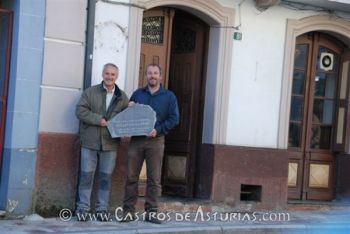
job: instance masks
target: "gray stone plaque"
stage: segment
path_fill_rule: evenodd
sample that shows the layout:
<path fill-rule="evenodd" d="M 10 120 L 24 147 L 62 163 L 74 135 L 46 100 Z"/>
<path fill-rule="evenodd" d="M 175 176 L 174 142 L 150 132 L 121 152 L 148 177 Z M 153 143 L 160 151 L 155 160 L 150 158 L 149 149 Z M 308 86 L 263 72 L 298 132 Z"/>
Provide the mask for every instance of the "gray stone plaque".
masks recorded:
<path fill-rule="evenodd" d="M 136 104 L 127 108 L 123 111 L 118 114 L 108 121 L 108 125 L 107 127 L 110 133 L 113 138 L 119 137 L 130 136 L 140 136 L 144 135 L 146 136 L 153 130 L 156 120 L 156 114 L 150 106 L 141 104 Z"/>

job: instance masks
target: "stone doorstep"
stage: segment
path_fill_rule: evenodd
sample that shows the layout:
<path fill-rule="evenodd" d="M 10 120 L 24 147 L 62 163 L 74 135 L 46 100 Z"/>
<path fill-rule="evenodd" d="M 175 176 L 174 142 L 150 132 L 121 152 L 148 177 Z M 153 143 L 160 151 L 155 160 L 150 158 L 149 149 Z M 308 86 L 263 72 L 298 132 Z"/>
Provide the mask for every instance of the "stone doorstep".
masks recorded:
<path fill-rule="evenodd" d="M 228 206 L 227 204 L 221 203 L 213 202 L 209 200 L 195 199 L 188 199 L 176 197 L 161 197 L 159 201 L 158 210 L 161 212 L 187 212 L 196 213 L 200 206 L 203 212 L 225 212 L 232 211 L 234 207 Z M 144 207 L 145 197 L 139 197 L 136 206 L 136 211 L 143 211 Z"/>
<path fill-rule="evenodd" d="M 159 206 L 158 210 L 162 212 L 189 212 L 193 213 L 197 212 L 197 211 L 200 206 L 203 212 L 219 212 L 223 213 L 228 212 L 246 212 L 263 211 L 267 210 L 254 209 L 254 204 L 250 203 L 246 203 L 242 202 L 241 204 L 235 206 L 231 206 L 225 203 L 221 203 L 215 202 L 209 200 L 197 199 L 190 199 L 175 197 L 161 197 L 159 202 Z M 285 211 L 316 211 L 339 210 L 350 209 L 350 203 L 346 202 L 303 202 L 299 203 L 294 201 L 292 202 L 288 202 Z M 144 209 L 145 197 L 139 197 L 136 206 L 136 210 L 142 212 Z"/>
<path fill-rule="evenodd" d="M 294 201 L 289 201 L 287 205 L 287 210 L 292 211 L 314 211 L 318 210 L 319 211 L 338 210 L 349 210 L 350 208 L 350 203 L 348 202 L 339 202 L 335 201 L 331 202 L 313 201 L 307 202 L 309 201 L 304 202 Z"/>

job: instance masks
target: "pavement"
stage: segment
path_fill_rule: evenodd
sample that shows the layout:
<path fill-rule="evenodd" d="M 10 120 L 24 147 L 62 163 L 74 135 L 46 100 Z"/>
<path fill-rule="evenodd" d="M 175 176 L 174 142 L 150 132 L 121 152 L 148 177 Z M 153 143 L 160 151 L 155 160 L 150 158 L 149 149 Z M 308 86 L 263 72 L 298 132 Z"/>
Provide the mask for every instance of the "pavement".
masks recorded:
<path fill-rule="evenodd" d="M 229 233 L 252 233 L 257 234 L 264 233 L 301 233 L 324 234 L 328 233 L 341 234 L 350 234 L 350 205 L 332 205 L 289 204 L 287 209 L 283 211 L 254 211 L 245 212 L 227 211 L 207 211 L 199 206 L 196 211 L 186 212 L 177 212 L 169 210 L 160 212 L 158 218 L 164 220 L 162 224 L 154 224 L 143 221 L 144 216 L 140 213 L 137 216 L 139 220 L 128 223 L 117 222 L 118 216 L 111 212 L 108 222 L 103 222 L 95 221 L 92 215 L 91 220 L 84 222 L 77 221 L 77 217 L 71 217 L 68 210 L 61 212 L 61 218 L 43 218 L 37 215 L 33 214 L 20 219 L 4 219 L 0 220 L 0 233 L 101 233 L 105 234 L 112 233 L 196 233 L 204 234 Z M 121 210 L 117 210 L 117 215 Z"/>

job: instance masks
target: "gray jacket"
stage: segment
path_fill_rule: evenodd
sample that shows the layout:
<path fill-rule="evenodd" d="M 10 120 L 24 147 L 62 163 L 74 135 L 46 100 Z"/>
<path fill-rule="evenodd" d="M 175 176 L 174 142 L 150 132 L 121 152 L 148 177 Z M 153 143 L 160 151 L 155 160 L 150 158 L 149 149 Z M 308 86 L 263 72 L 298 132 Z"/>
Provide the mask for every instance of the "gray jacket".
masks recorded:
<path fill-rule="evenodd" d="M 76 115 L 80 122 L 80 129 L 79 131 L 81 146 L 91 149 L 107 151 L 116 150 L 120 140 L 111 138 L 110 134 L 107 127 L 100 127 L 100 121 L 104 117 L 107 121 L 126 108 L 127 108 L 129 100 L 126 94 L 115 85 L 115 89 L 113 97 L 108 109 L 106 111 L 106 96 L 107 92 L 104 88 L 102 83 L 91 87 L 84 91 L 76 107 Z"/>

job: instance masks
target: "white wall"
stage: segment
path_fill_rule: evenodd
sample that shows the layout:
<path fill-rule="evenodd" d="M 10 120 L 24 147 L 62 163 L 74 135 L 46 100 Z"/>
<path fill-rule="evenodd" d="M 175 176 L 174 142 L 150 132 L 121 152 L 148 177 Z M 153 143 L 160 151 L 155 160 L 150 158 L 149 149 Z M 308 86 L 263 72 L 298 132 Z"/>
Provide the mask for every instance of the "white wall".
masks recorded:
<path fill-rule="evenodd" d="M 110 62 L 115 63 L 119 68 L 119 77 L 117 81 L 118 86 L 123 90 L 125 86 L 126 63 L 127 59 L 128 35 L 129 7 L 124 5 L 103 2 L 99 1 L 96 5 L 95 20 L 95 27 L 92 74 L 92 85 L 102 82 L 102 78 L 101 76 L 103 65 Z M 126 0 L 127 1 L 115 1 L 118 2 L 130 2 Z M 138 70 L 138 67 L 134 68 Z"/>
<path fill-rule="evenodd" d="M 282 6 L 274 6 L 261 13 L 255 8 L 253 0 L 245 0 L 241 6 L 241 16 L 239 16 L 238 4 L 241 0 L 218 0 L 222 5 L 236 8 L 236 17 L 235 24 L 238 25 L 241 17 L 241 30 L 243 37 L 241 41 L 232 40 L 233 46 L 233 54 L 229 101 L 226 144 L 233 145 L 276 148 L 281 94 L 281 85 L 286 27 L 286 19 L 296 19 L 323 13 L 308 11 L 299 11 L 288 9 Z M 84 50 L 86 22 L 86 0 L 73 1 L 67 0 L 49 0 L 47 5 L 48 9 L 45 44 L 44 72 L 40 126 L 40 131 L 59 132 L 77 132 L 78 125 L 74 113 L 75 104 L 81 93 L 83 73 Z M 102 68 L 105 63 L 112 62 L 118 65 L 120 69 L 119 78 L 117 82 L 121 89 L 125 88 L 126 79 L 134 79 L 134 77 L 126 77 L 126 64 L 128 53 L 128 29 L 133 26 L 129 24 L 129 6 L 117 3 L 120 2 L 128 3 L 128 0 L 116 1 L 116 4 L 98 1 L 96 5 L 92 77 L 92 85 L 100 83 Z M 60 67 L 59 72 L 49 72 L 55 69 L 55 56 L 56 52 L 64 65 L 56 64 Z M 69 16 L 70 20 L 67 24 L 64 20 Z M 65 14 L 55 14 L 64 10 Z M 63 59 L 67 58 L 68 65 Z M 57 27 L 61 24 L 66 27 Z M 54 17 L 52 22 L 49 17 Z M 85 23 L 79 23 L 81 19 Z M 134 69 L 139 69 L 135 65 Z"/>
<path fill-rule="evenodd" d="M 270 8 L 263 12 L 260 12 L 255 8 L 253 0 L 246 0 L 241 7 L 241 21 L 242 25 L 241 30 L 243 37 L 241 41 L 233 41 L 233 51 L 232 74 L 230 86 L 229 109 L 227 128 L 227 144 L 234 145 L 276 148 L 279 116 L 284 49 L 285 44 L 286 22 L 287 19 L 297 19 L 317 14 L 315 12 L 290 10 L 282 6 L 275 6 Z M 239 16 L 237 13 L 236 18 L 237 25 L 239 22 Z"/>
<path fill-rule="evenodd" d="M 40 117 L 39 132 L 70 133 L 77 133 L 79 124 L 75 114 L 75 106 L 81 94 L 83 84 L 84 72 L 85 42 L 86 19 L 87 13 L 87 0 L 47 0 L 46 5 L 45 46 L 44 51 L 43 74 L 41 89 L 41 98 Z"/>

